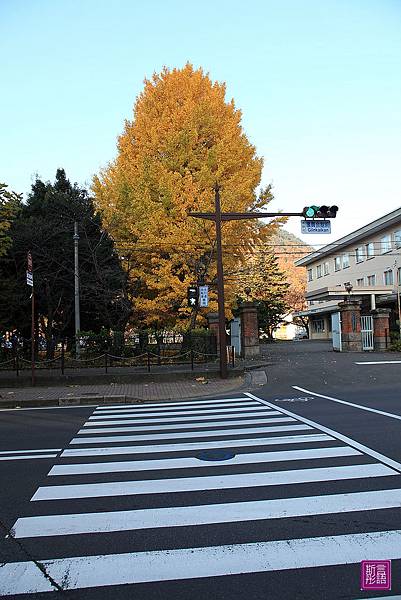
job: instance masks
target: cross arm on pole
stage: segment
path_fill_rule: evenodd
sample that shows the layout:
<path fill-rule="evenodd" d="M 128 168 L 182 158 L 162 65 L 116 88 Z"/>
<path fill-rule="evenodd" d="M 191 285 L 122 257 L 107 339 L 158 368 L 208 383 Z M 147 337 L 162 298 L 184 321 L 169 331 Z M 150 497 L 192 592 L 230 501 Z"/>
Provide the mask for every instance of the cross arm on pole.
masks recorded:
<path fill-rule="evenodd" d="M 302 217 L 304 213 L 292 212 L 246 212 L 242 213 L 238 212 L 228 212 L 224 213 L 221 213 L 221 221 L 239 220 L 264 218 L 273 217 L 285 217 L 298 216 Z M 188 215 L 192 217 L 215 221 L 216 217 L 215 213 L 189 212 Z"/>

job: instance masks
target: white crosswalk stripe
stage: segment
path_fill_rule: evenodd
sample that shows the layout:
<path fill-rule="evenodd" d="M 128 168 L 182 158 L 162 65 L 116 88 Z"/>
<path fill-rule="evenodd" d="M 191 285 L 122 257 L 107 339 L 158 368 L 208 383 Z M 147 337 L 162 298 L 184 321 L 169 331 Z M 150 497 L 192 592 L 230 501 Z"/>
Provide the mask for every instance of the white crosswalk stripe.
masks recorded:
<path fill-rule="evenodd" d="M 13 529 L 15 538 L 29 538 L 33 544 L 43 540 L 35 553 L 51 578 L 67 590 L 223 576 L 355 563 L 373 554 L 391 559 L 401 559 L 401 530 L 349 533 L 342 531 L 322 537 L 297 535 L 299 517 L 317 519 L 323 515 L 372 511 L 399 510 L 401 503 L 401 483 L 397 463 L 343 436 L 282 409 L 243 395 L 232 398 L 180 402 L 103 406 L 96 409 L 49 472 L 48 479 L 32 496 L 30 514 L 18 518 Z M 33 562 L 23 561 L 0 565 L 0 596 L 37 593 L 54 590 L 53 584 Z M 118 547 L 113 538 L 135 530 L 163 531 L 174 528 L 171 545 L 161 550 L 145 546 L 113 554 L 107 549 Z M 266 538 L 256 543 L 250 539 L 240 524 L 291 521 L 295 539 L 277 539 L 264 528 Z M 187 538 L 185 532 L 188 527 L 213 527 L 212 544 L 189 547 L 186 539 L 198 539 L 196 533 Z M 74 547 L 91 549 L 82 555 L 72 556 L 66 545 L 70 536 L 84 536 L 85 544 L 76 543 Z M 57 557 L 40 557 L 46 539 L 57 540 Z M 232 543 L 216 543 L 217 527 L 225 527 L 225 535 L 232 535 Z M 352 491 L 344 493 L 341 487 L 346 482 Z M 128 507 L 122 502 L 130 496 L 133 500 Z"/>

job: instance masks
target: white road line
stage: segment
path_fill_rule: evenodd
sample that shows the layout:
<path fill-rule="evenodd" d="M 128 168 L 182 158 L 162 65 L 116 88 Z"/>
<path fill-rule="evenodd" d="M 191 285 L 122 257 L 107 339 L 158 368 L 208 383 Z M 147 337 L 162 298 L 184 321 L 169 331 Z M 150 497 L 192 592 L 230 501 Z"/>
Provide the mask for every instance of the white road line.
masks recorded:
<path fill-rule="evenodd" d="M 334 440 L 335 439 L 324 434 L 310 434 L 306 435 L 282 436 L 263 438 L 242 439 L 226 440 L 222 441 L 216 440 L 209 442 L 200 442 L 177 444 L 169 444 L 116 447 L 68 449 L 63 452 L 61 458 L 71 457 L 120 455 L 168 452 L 181 451 L 189 451 L 201 449 L 209 449 L 233 447 L 238 448 L 253 446 L 259 446 L 289 444 L 325 442 Z"/>
<path fill-rule="evenodd" d="M 82 444 L 98 444 L 100 443 L 131 442 L 157 440 L 168 440 L 189 438 L 193 439 L 195 432 L 197 437 L 220 437 L 236 435 L 266 433 L 271 433 L 303 430 L 312 429 L 311 427 L 301 424 L 299 425 L 290 425 L 274 426 L 251 428 L 242 428 L 215 430 L 214 431 L 208 430 L 194 432 L 158 434 L 140 435 L 135 435 L 127 436 L 123 435 L 117 436 L 101 436 L 85 438 L 74 438 L 70 443 L 71 445 Z"/>
<path fill-rule="evenodd" d="M 98 406 L 98 411 L 104 411 L 113 410 L 117 408 L 130 408 L 141 409 L 141 405 L 147 408 L 161 407 L 162 408 L 172 406 L 182 408 L 193 405 L 199 407 L 206 405 L 206 406 L 217 402 L 229 405 L 232 403 L 243 402 L 249 399 L 245 396 L 241 397 L 229 398 L 218 398 L 206 400 L 192 400 L 168 402 L 161 402 L 143 401 L 132 404 L 119 404 L 103 406 Z"/>
<path fill-rule="evenodd" d="M 40 454 L 36 455 L 27 455 L 11 456 L 3 457 L 5 456 L 0 457 L 0 461 L 6 461 L 28 459 L 32 460 L 36 459 L 53 458 L 57 457 L 57 454 Z"/>
<path fill-rule="evenodd" d="M 59 452 L 63 449 L 59 448 L 57 449 L 51 448 L 48 448 L 44 449 L 24 450 L 16 450 L 2 451 L 1 450 L 0 455 L 8 454 L 6 455 L 17 454 L 38 453 L 45 452 Z"/>
<path fill-rule="evenodd" d="M 258 407 L 219 409 L 207 409 L 192 411 L 189 416 L 185 416 L 185 418 L 192 418 L 192 416 L 198 417 L 203 416 L 207 418 L 210 414 L 213 418 L 216 413 L 217 414 L 230 416 L 230 413 L 237 417 L 236 413 L 248 413 L 252 411 L 256 411 L 255 416 L 262 411 L 265 411 L 265 408 L 261 406 L 256 406 Z M 89 420 L 103 420 L 121 418 L 121 419 L 130 418 L 141 417 L 141 413 L 136 412 L 132 412 L 122 415 L 97 414 L 89 417 Z M 170 421 L 170 416 L 183 416 L 183 411 L 159 412 L 152 412 L 142 415 L 147 418 L 150 417 L 162 417 Z"/>
<path fill-rule="evenodd" d="M 196 468 L 229 466 L 298 460 L 306 460 L 350 456 L 363 456 L 357 450 L 345 446 L 341 447 L 337 447 L 265 452 L 257 453 L 241 453 L 228 460 L 220 461 L 204 461 L 197 458 L 187 457 L 174 459 L 146 460 L 142 461 L 138 460 L 129 461 L 65 465 L 58 465 L 53 467 L 48 474 L 48 476 L 102 473 L 129 472 L 189 468 Z"/>
<path fill-rule="evenodd" d="M 296 414 L 281 407 L 277 407 L 273 404 L 253 395 L 248 392 L 245 393 L 251 397 L 259 401 L 266 406 L 279 409 L 278 410 L 282 413 L 293 417 L 298 420 L 334 437 L 387 465 L 401 472 L 401 463 L 397 462 L 378 452 L 336 431 L 319 424 L 311 420 Z"/>
<path fill-rule="evenodd" d="M 261 572 L 359 563 L 368 556 L 384 556 L 388 559 L 401 559 L 401 530 L 284 540 L 230 545 L 89 556 L 39 560 L 54 580 L 65 582 L 65 589 L 74 589 L 162 581 L 191 579 Z M 33 562 L 14 562 L 0 566 L 0 595 L 8 595 L 54 591 L 49 581 Z"/>
<path fill-rule="evenodd" d="M 192 430 L 204 429 L 206 427 L 222 427 L 226 426 L 230 427 L 236 425 L 261 425 L 266 423 L 266 419 L 250 419 L 247 417 L 240 420 L 229 420 L 225 419 L 216 421 L 210 421 L 193 424 L 187 423 L 176 423 L 169 425 L 163 425 L 140 427 L 133 426 L 121 427 L 108 427 L 109 423 L 99 429 L 91 427 L 86 427 L 78 431 L 76 435 L 85 435 L 103 433 L 101 434 L 110 433 L 135 432 L 160 431 L 183 429 Z M 281 414 L 276 411 L 277 415 Z M 194 434 L 199 432 L 194 431 Z M 100 425 L 98 422 L 96 425 Z"/>
<path fill-rule="evenodd" d="M 371 365 L 390 364 L 401 364 L 401 361 L 399 360 L 394 360 L 390 361 L 371 361 L 355 362 L 355 364 L 360 365 Z"/>
<path fill-rule="evenodd" d="M 324 395 L 317 393 L 309 392 L 314 396 L 323 398 L 332 401 L 370 412 L 371 412 L 399 420 L 401 420 L 401 415 L 399 415 L 364 406 L 332 397 Z M 306 392 L 306 390 L 297 386 L 291 386 L 298 390 Z"/>
<path fill-rule="evenodd" d="M 193 526 L 208 524 L 225 523 L 331 514 L 398 508 L 401 504 L 401 489 L 386 490 L 315 496 L 217 504 L 105 512 L 66 514 L 19 518 L 13 527 L 15 537 L 20 538 L 98 533 L 168 527 Z"/>
<path fill-rule="evenodd" d="M 234 406 L 229 403 L 214 403 L 201 408 L 198 404 L 190 407 L 166 407 L 161 414 L 168 414 L 178 408 L 180 408 L 179 414 L 183 413 L 192 414 L 192 411 L 200 410 L 225 409 L 229 409 Z M 148 411 L 154 411 L 154 408 L 126 408 L 126 405 L 122 405 L 122 407 L 118 409 L 117 408 L 109 409 L 101 408 L 103 409 L 96 409 L 95 415 L 115 414 L 122 414 L 126 413 L 142 415 L 147 415 Z M 235 403 L 234 408 L 243 407 L 255 408 L 260 406 L 257 402 L 244 399 L 243 402 L 239 402 Z"/>
<path fill-rule="evenodd" d="M 117 419 L 116 421 L 87 421 L 84 423 L 84 427 L 99 427 L 103 425 L 160 425 L 172 423 L 190 423 L 198 421 L 204 422 L 204 426 L 208 424 L 208 419 L 218 419 L 221 421 L 227 421 L 228 426 L 230 423 L 230 419 L 245 419 L 253 417 L 270 417 L 273 415 L 281 415 L 276 409 L 275 411 L 257 412 L 251 412 L 240 414 L 233 414 L 233 415 L 224 413 L 220 415 L 203 415 L 200 417 L 188 417 L 188 415 L 180 417 L 171 417 L 167 419 L 132 419 L 127 416 L 121 419 Z"/>
<path fill-rule="evenodd" d="M 30 501 L 53 500 L 150 494 L 183 492 L 224 489 L 230 489 L 265 486 L 286 485 L 297 483 L 324 481 L 333 481 L 395 475 L 400 475 L 396 471 L 379 463 L 372 464 L 315 468 L 261 473 L 250 473 L 214 476 L 204 476 L 170 479 L 161 479 L 130 481 L 122 481 L 102 483 L 49 486 L 43 486 L 38 489 Z"/>

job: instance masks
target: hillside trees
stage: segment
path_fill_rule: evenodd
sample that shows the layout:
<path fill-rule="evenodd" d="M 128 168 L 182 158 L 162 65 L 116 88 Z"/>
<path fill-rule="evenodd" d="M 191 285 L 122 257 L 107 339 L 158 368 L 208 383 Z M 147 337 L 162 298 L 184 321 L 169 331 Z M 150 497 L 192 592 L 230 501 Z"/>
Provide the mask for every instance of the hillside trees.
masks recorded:
<path fill-rule="evenodd" d="M 81 329 L 99 331 L 102 327 L 123 331 L 131 311 L 127 295 L 126 275 L 122 268 L 112 240 L 104 230 L 99 215 L 95 212 L 92 200 L 84 189 L 70 183 L 63 169 L 58 169 L 54 184 L 45 183 L 38 179 L 32 187 L 32 191 L 10 229 L 12 244 L 7 253 L 8 265 L 4 274 L 9 284 L 9 293 L 0 300 L 0 317 L 3 327 L 16 328 L 29 338 L 30 318 L 30 306 L 29 297 L 32 290 L 25 284 L 26 259 L 28 250 L 32 253 L 37 323 L 47 340 L 48 354 L 52 351 L 52 338 L 62 336 L 72 336 L 74 332 L 74 276 L 73 233 L 75 220 L 79 225 L 79 265 L 80 283 Z"/>
<path fill-rule="evenodd" d="M 186 287 L 196 282 L 197 272 L 202 272 L 210 284 L 216 277 L 213 222 L 189 218 L 188 211 L 213 211 L 213 187 L 217 181 L 221 189 L 222 211 L 243 211 L 264 207 L 271 197 L 270 188 L 258 195 L 255 191 L 260 182 L 262 163 L 242 129 L 241 114 L 232 101 L 226 102 L 224 84 L 213 82 L 203 71 L 188 64 L 182 69 L 165 69 L 145 82 L 144 89 L 135 102 L 133 121 L 127 121 L 118 142 L 117 157 L 94 179 L 93 186 L 97 203 L 107 227 L 116 241 L 122 256 L 128 256 L 130 279 L 138 287 L 133 306 L 134 319 L 138 325 L 172 326 L 184 317 L 188 323 L 189 311 L 186 307 Z M 268 235 L 275 226 L 263 224 L 256 220 L 227 222 L 223 228 L 223 241 L 225 248 L 225 266 L 229 269 L 236 265 L 255 243 Z M 232 296 L 228 288 L 228 303 Z"/>
<path fill-rule="evenodd" d="M 258 322 L 260 331 L 272 339 L 274 330 L 278 327 L 287 311 L 286 294 L 290 286 L 286 279 L 286 274 L 280 270 L 277 257 L 272 252 L 261 247 L 257 247 L 249 257 L 246 265 L 241 268 L 235 276 L 236 286 L 236 294 L 239 304 L 245 301 L 253 301 L 256 305 L 258 313 Z"/>

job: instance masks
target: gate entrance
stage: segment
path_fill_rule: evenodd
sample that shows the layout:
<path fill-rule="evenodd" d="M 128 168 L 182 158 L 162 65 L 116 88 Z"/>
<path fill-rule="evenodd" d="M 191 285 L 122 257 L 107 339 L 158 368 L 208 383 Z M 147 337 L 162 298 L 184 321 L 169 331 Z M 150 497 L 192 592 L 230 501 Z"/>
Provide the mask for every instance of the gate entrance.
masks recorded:
<path fill-rule="evenodd" d="M 362 350 L 367 351 L 374 350 L 373 321 L 373 316 L 361 316 L 361 326 L 362 346 Z"/>
<path fill-rule="evenodd" d="M 341 326 L 341 312 L 331 313 L 332 332 L 332 336 L 333 350 L 342 352 Z"/>

